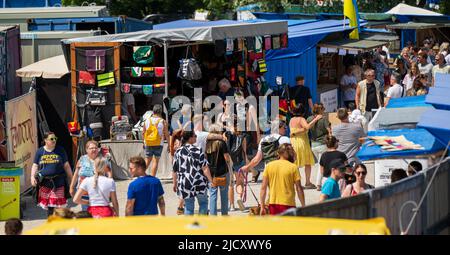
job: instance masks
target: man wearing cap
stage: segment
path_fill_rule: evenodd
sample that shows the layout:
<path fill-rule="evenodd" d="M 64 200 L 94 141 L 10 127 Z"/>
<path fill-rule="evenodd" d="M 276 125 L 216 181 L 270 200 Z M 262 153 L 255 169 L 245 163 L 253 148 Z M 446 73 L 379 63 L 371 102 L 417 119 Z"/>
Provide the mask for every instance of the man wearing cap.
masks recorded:
<path fill-rule="evenodd" d="M 350 165 L 346 165 L 343 161 L 339 159 L 336 159 L 330 162 L 331 171 L 331 176 L 327 179 L 322 187 L 319 202 L 321 202 L 332 199 L 340 198 L 341 194 L 338 182 L 340 179 L 344 177 L 344 174 L 349 166 Z"/>

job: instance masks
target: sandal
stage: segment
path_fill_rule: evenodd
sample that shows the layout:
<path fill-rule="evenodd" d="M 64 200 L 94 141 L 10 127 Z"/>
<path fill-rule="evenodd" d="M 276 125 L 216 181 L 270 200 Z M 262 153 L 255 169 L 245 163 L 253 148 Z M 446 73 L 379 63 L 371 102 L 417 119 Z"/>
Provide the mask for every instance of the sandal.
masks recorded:
<path fill-rule="evenodd" d="M 322 186 L 318 185 L 316 190 L 319 191 L 321 191 L 321 187 Z"/>
<path fill-rule="evenodd" d="M 184 213 L 184 208 L 179 208 L 181 207 L 177 208 L 177 215 L 183 215 Z"/>
<path fill-rule="evenodd" d="M 305 185 L 304 189 L 316 189 L 317 188 L 314 184 L 310 183 L 311 184 Z"/>
<path fill-rule="evenodd" d="M 252 179 L 253 183 L 257 183 L 259 177 L 261 173 L 262 172 L 257 171 L 257 172 L 256 176 L 253 176 Z"/>

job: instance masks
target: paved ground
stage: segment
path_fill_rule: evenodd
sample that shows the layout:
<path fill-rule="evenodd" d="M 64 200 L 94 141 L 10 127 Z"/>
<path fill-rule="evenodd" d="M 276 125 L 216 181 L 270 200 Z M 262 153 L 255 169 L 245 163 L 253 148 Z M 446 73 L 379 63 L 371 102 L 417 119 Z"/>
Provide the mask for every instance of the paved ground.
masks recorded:
<path fill-rule="evenodd" d="M 26 203 L 26 208 L 24 212 L 24 217 L 23 221 L 24 225 L 24 231 L 31 229 L 45 223 L 46 219 L 46 212 L 34 205 L 31 197 L 25 197 L 24 199 Z M 166 210 L 166 215 L 171 216 L 176 216 L 176 210 L 178 203 L 178 199 L 173 191 L 171 182 L 163 181 L 163 187 L 165 192 Z M 131 180 L 116 182 L 120 211 L 120 215 L 123 216 L 126 202 L 126 195 L 129 184 Z M 321 193 L 315 190 L 305 190 L 306 205 L 317 203 L 320 194 Z M 258 183 L 249 183 L 250 186 L 259 200 L 259 195 L 261 183 L 261 176 Z M 257 204 L 249 189 L 248 190 L 246 207 L 256 206 Z M 367 177 L 367 182 L 373 185 L 374 181 L 373 169 L 369 168 L 369 173 Z M 232 215 L 247 215 L 249 212 L 234 211 L 229 213 Z M 81 210 L 81 207 L 71 203 L 68 205 L 75 211 Z M 4 234 L 4 222 L 0 222 L 0 235 Z M 314 183 L 316 172 L 313 168 L 312 179 Z M 304 172 L 302 169 L 301 172 L 302 180 L 304 180 Z M 297 201 L 297 205 L 300 205 L 299 201 Z M 237 198 L 236 194 L 234 198 Z M 304 181 L 302 181 L 303 185 Z"/>

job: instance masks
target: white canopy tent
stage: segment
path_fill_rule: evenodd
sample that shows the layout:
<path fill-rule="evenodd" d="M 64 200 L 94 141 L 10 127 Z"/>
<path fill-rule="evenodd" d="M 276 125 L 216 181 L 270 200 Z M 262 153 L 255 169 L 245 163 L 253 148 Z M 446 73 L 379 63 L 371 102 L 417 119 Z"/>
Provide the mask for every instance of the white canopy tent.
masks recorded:
<path fill-rule="evenodd" d="M 16 75 L 19 77 L 28 77 L 26 78 L 40 77 L 50 79 L 58 79 L 69 73 L 69 69 L 68 68 L 65 60 L 64 55 L 57 56 L 45 59 L 42 60 L 21 68 L 21 69 L 16 70 Z"/>
<path fill-rule="evenodd" d="M 412 6 L 405 4 L 401 3 L 394 7 L 390 10 L 386 12 L 386 14 L 399 15 L 415 15 L 434 16 L 443 16 L 443 14 L 427 10 L 422 8 Z"/>
<path fill-rule="evenodd" d="M 152 42 L 156 44 L 164 46 L 164 66 L 166 71 L 168 67 L 168 48 L 179 47 L 181 42 L 181 46 L 186 46 L 192 44 L 198 44 L 213 43 L 218 40 L 241 38 L 256 36 L 275 35 L 283 34 L 288 32 L 288 25 L 287 21 L 270 21 L 272 22 L 249 23 L 244 22 L 236 24 L 216 25 L 174 29 L 148 30 L 126 33 L 78 38 L 62 40 L 63 45 L 69 45 L 72 43 L 84 42 L 91 43 L 114 42 Z M 168 84 L 168 72 L 165 72 L 165 84 Z M 168 86 L 165 86 L 165 97 L 168 97 Z"/>
<path fill-rule="evenodd" d="M 149 30 L 127 33 L 116 34 L 101 36 L 96 36 L 63 40 L 63 44 L 69 44 L 75 42 L 147 42 L 151 41 L 184 42 L 213 42 L 216 40 L 222 40 L 228 38 L 238 38 L 262 35 L 271 35 L 287 33 L 288 27 L 286 21 L 275 21 L 273 22 L 250 23 L 228 24 L 230 25 L 207 26 L 187 28 L 156 30 Z"/>

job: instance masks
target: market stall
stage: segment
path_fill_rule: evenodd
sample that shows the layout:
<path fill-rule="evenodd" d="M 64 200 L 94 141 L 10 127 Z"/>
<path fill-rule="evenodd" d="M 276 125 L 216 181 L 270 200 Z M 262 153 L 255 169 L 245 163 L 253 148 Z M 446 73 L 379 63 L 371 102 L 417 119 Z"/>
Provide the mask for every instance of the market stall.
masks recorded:
<path fill-rule="evenodd" d="M 70 60 L 72 96 L 73 121 L 80 125 L 73 130 L 73 145 L 77 146 L 78 136 L 85 133 L 113 148 L 112 143 L 124 140 L 134 144 L 140 137 L 131 133 L 133 126 L 154 104 L 163 104 L 163 98 L 184 95 L 192 100 L 194 88 L 203 88 L 203 97 L 210 95 L 217 95 L 216 84 L 222 78 L 227 78 L 233 87 L 241 89 L 245 95 L 258 95 L 260 89 L 255 81 L 266 72 L 264 57 L 266 50 L 287 47 L 287 22 L 269 22 L 254 24 L 238 22 L 226 22 L 222 24 L 206 22 L 198 26 L 171 29 L 151 30 L 120 34 L 63 40 L 63 44 L 66 48 L 70 47 L 70 53 L 65 57 Z M 112 121 L 113 116 L 125 123 L 127 118 L 121 119 L 128 109 L 123 104 L 124 96 L 134 96 L 136 120 L 128 111 L 128 124 L 116 129 L 116 122 Z M 189 77 L 185 75 L 182 63 L 186 64 L 193 63 L 201 70 Z M 157 176 L 170 178 L 170 169 L 166 167 L 163 172 L 159 171 Z M 164 144 L 162 159 L 168 158 L 167 144 Z M 115 162 L 123 168 L 115 172 L 121 173 L 128 162 Z M 141 150 L 134 153 L 143 155 L 142 146 L 138 146 Z M 127 146 L 125 141 L 116 146 Z M 169 90 L 176 91 L 169 95 Z M 169 116 L 166 111 L 166 120 Z"/>
<path fill-rule="evenodd" d="M 324 95 L 320 97 L 331 98 L 336 98 L 333 103 L 328 105 L 327 112 L 332 112 L 343 105 L 343 90 L 340 85 L 340 81 L 345 72 L 345 68 L 349 66 L 353 67 L 353 72 L 358 82 L 364 79 L 363 72 L 363 55 L 367 52 L 371 52 L 375 49 L 387 45 L 387 41 L 344 39 L 331 40 L 331 38 L 318 44 L 318 89 L 318 94 Z"/>
<path fill-rule="evenodd" d="M 371 141 L 365 142 L 356 156 L 364 163 L 370 161 L 374 161 L 375 173 L 375 187 L 380 187 L 389 184 L 392 170 L 399 168 L 406 170 L 408 165 L 411 161 L 417 161 L 422 164 L 422 169 L 429 167 L 438 161 L 445 147 L 429 132 L 422 128 L 415 129 L 380 130 L 367 132 L 369 136 L 378 142 Z"/>

